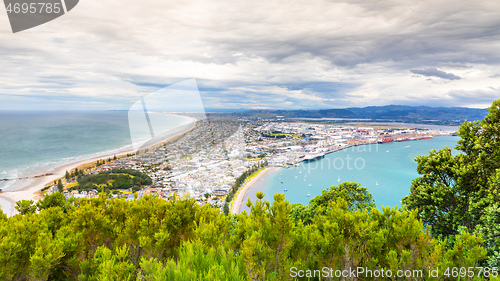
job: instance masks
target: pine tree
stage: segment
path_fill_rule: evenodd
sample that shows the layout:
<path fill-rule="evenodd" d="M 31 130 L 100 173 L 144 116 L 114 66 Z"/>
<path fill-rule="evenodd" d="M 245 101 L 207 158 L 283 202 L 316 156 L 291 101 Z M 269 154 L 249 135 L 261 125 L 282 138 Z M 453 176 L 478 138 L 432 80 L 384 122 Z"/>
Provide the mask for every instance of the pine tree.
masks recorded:
<path fill-rule="evenodd" d="M 63 191 L 63 185 L 61 179 L 59 179 L 57 183 L 57 185 L 58 191 L 62 193 Z"/>

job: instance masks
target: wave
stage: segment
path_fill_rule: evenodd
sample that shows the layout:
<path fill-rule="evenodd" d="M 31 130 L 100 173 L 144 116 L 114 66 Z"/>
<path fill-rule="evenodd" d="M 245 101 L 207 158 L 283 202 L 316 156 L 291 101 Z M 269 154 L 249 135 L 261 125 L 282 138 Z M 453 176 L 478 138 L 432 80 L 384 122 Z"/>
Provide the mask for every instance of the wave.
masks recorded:
<path fill-rule="evenodd" d="M 66 139 L 59 138 L 56 143 L 51 143 L 44 147 L 37 148 L 44 152 L 31 154 L 26 150 L 19 150 L 17 154 L 13 153 L 7 154 L 8 158 L 17 159 L 11 163 L 3 163 L 0 167 L 0 179 L 16 179 L 35 176 L 44 173 L 51 172 L 59 167 L 93 158 L 104 157 L 102 156 L 123 154 L 141 145 L 132 141 L 130 133 L 123 130 L 130 131 L 122 126 L 124 120 L 113 118 L 109 128 L 116 126 L 120 126 L 117 134 L 121 137 L 108 139 L 100 137 L 95 146 L 82 146 L 82 142 L 73 143 L 71 138 Z M 165 122 L 163 128 L 171 127 L 172 131 L 179 127 L 193 122 L 195 119 L 186 116 L 172 115 L 177 117 L 172 119 L 171 123 Z M 0 181 L 0 188 L 5 190 L 14 185 L 16 181 L 12 180 L 8 181 Z M 100 132 L 95 130 L 95 128 L 86 126 L 85 128 L 91 133 L 100 136 Z M 78 124 L 87 124 L 91 121 L 77 117 Z M 53 135 L 42 135 L 36 137 L 45 140 Z M 12 144 L 9 151 L 15 152 L 18 147 Z M 148 139 L 147 134 L 140 137 L 139 142 L 143 142 L 143 138 Z M 103 118 L 92 116 L 96 122 Z M 63 120 L 58 126 L 66 126 Z M 162 117 L 171 114 L 162 114 Z M 65 136 L 65 133 L 60 136 Z M 39 125 L 34 124 L 35 127 Z"/>
<path fill-rule="evenodd" d="M 10 190 L 10 186 L 11 187 L 17 182 L 15 179 L 19 178 L 20 174 L 18 169 L 13 169 L 8 171 L 4 170 L 3 170 L 1 174 L 4 175 L 0 178 L 5 179 L 12 179 L 8 181 L 1 181 L 0 184 L 0 188 L 4 191 Z"/>

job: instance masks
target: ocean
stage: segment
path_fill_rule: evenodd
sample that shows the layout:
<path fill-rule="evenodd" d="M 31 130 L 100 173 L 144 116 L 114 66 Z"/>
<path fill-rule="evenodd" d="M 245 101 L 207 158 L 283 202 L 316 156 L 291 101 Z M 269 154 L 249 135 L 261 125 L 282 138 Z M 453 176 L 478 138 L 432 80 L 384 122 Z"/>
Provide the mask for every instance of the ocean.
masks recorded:
<path fill-rule="evenodd" d="M 454 149 L 459 138 L 458 136 L 439 136 L 432 139 L 367 145 L 352 147 L 329 154 L 322 159 L 307 163 L 300 163 L 300 167 L 278 168 L 265 174 L 254 184 L 245 197 L 243 202 L 246 203 L 249 197 L 254 202 L 256 192 L 261 191 L 265 193 L 265 199 L 272 202 L 272 198 L 275 193 L 285 193 L 285 199 L 291 203 L 301 203 L 305 205 L 314 197 L 321 194 L 322 190 L 342 182 L 356 182 L 368 188 L 368 191 L 372 193 L 375 203 L 378 208 L 382 206 L 401 207 L 401 199 L 409 193 L 412 180 L 419 176 L 416 169 L 418 164 L 413 160 L 420 155 L 428 155 L 431 149 L 439 149 L 447 147 Z M 250 210 L 245 204 L 241 210 Z M 453 154 L 458 152 L 453 149 Z"/>
<path fill-rule="evenodd" d="M 49 172 L 56 167 L 93 157 L 120 152 L 132 148 L 132 142 L 127 111 L 67 111 L 53 112 L 41 111 L 37 112 L 15 111 L 0 111 L 0 179 L 13 179 L 32 176 L 45 172 Z M 156 113 L 149 113 L 150 117 L 161 120 L 161 131 L 167 131 L 192 122 L 192 118 L 181 116 Z M 11 181 L 0 181 L 0 189 L 7 191 L 21 188 L 20 181 L 9 180 Z M 140 130 L 134 129 L 135 139 L 142 137 L 137 132 L 144 134 L 143 139 L 151 138 L 149 130 Z"/>

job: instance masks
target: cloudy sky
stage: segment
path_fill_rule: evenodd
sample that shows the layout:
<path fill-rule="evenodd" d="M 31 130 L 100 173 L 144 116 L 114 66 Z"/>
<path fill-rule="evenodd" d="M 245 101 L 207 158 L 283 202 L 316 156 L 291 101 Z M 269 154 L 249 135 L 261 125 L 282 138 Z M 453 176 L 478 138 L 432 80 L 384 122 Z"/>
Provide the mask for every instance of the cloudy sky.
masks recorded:
<path fill-rule="evenodd" d="M 494 100 L 500 98 L 500 2 L 488 0 L 376 1 L 357 0 L 331 1 L 322 0 L 298 1 L 255 0 L 251 1 L 129 0 L 81 0 L 77 7 L 62 17 L 38 27 L 13 34 L 5 11 L 0 13 L 0 109 L 127 109 L 140 97 L 166 86 L 191 78 L 197 79 L 205 108 L 339 108 L 355 106 L 398 104 L 440 106 L 486 107 Z"/>

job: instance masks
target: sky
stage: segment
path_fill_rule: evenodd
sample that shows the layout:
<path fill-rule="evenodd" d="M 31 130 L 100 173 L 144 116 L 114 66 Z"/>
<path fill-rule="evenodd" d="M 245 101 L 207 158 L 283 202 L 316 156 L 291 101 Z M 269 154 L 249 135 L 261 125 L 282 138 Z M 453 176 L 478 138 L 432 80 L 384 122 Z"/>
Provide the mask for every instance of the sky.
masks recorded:
<path fill-rule="evenodd" d="M 197 81 L 204 107 L 212 109 L 308 109 L 356 107 L 392 104 L 486 108 L 500 96 L 500 1 L 482 0 L 470 1 L 452 0 L 433 1 L 382 0 L 374 1 L 356 0 L 334 1 L 318 0 L 304 1 L 262 0 L 247 1 L 127 0 L 82 0 L 75 8 L 65 15 L 45 24 L 19 33 L 12 33 L 6 12 L 0 10 L 0 110 L 20 109 L 35 110 L 125 110 L 142 97 L 167 86 L 193 78 Z"/>

